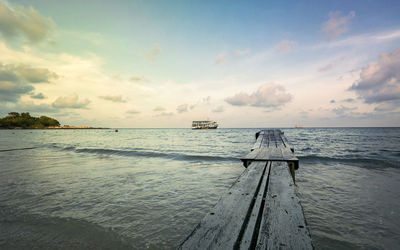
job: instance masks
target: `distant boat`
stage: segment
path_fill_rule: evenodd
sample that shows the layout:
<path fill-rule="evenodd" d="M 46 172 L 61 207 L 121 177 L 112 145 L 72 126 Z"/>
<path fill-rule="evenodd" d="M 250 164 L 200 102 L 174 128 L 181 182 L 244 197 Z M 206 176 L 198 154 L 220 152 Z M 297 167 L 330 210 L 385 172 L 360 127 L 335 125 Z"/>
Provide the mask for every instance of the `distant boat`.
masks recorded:
<path fill-rule="evenodd" d="M 218 127 L 218 123 L 215 121 L 193 121 L 192 124 L 192 129 L 216 129 Z"/>
<path fill-rule="evenodd" d="M 303 128 L 303 126 L 299 125 L 295 125 L 295 128 Z"/>

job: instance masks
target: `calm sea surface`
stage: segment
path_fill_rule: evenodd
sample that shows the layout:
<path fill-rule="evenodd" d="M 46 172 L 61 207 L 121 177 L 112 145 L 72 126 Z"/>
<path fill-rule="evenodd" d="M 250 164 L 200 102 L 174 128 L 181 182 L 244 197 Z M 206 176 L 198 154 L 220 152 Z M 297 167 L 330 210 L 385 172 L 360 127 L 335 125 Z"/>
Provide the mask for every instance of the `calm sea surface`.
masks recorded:
<path fill-rule="evenodd" d="M 248 153 L 254 141 L 254 135 L 259 129 L 220 129 L 208 131 L 193 131 L 189 129 L 120 129 L 117 134 L 112 130 L 0 130 L 0 249 L 100 249 L 170 249 L 176 247 L 214 205 L 244 169 L 239 158 Z M 300 169 L 296 172 L 297 188 L 305 213 L 315 247 L 319 249 L 400 249 L 400 128 L 307 128 L 302 129 L 283 129 L 300 160 Z"/>

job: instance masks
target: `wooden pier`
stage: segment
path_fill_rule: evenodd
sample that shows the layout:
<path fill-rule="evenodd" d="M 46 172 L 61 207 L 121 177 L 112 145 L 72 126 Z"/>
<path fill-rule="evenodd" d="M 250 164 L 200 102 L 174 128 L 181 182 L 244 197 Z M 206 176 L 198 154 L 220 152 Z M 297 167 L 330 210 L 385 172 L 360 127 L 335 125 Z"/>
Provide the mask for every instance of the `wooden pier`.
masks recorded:
<path fill-rule="evenodd" d="M 207 214 L 177 249 L 313 249 L 310 234 L 305 221 L 303 210 L 295 190 L 294 177 L 294 170 L 298 168 L 298 160 L 294 155 L 294 150 L 289 145 L 281 130 L 262 130 L 256 134 L 256 142 L 251 152 L 242 159 L 246 169 L 219 201 L 215 207 Z"/>

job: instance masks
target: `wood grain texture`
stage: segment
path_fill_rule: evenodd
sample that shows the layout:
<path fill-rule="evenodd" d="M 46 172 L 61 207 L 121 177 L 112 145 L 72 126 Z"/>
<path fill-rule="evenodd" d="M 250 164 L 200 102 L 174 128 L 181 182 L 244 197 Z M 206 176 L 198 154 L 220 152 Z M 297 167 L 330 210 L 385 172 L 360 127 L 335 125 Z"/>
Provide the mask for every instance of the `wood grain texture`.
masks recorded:
<path fill-rule="evenodd" d="M 246 157 L 241 159 L 247 168 L 239 177 L 232 186 L 223 196 L 216 205 L 201 221 L 178 249 L 309 249 L 313 249 L 310 234 L 307 228 L 303 210 L 296 192 L 294 182 L 294 168 L 298 167 L 298 160 L 291 149 L 281 130 L 264 130 L 259 132 L 252 150 Z M 293 175 L 292 179 L 288 165 L 289 165 Z"/>
<path fill-rule="evenodd" d="M 298 169 L 298 158 L 294 154 L 294 149 L 290 148 L 286 138 L 283 133 L 279 130 L 267 130 L 263 131 L 260 131 L 256 142 L 252 149 L 252 151 L 241 159 L 243 162 L 246 168 L 250 162 L 255 161 L 280 161 L 293 162 L 296 167 L 294 168 Z M 260 138 L 262 139 L 260 143 Z"/>
<path fill-rule="evenodd" d="M 240 244 L 239 249 L 249 249 L 255 246 L 257 236 L 259 229 L 262 216 L 263 208 L 265 201 L 267 187 L 269 175 L 270 170 L 271 162 L 268 162 L 265 170 L 263 176 L 260 187 L 256 196 L 256 200 L 251 212 L 249 220 L 247 224 L 243 235 L 240 240 Z"/>
<path fill-rule="evenodd" d="M 307 228 L 301 204 L 295 190 L 295 187 L 287 166 L 287 163 L 281 162 L 272 162 L 266 199 L 256 249 L 313 249 L 310 233 Z"/>

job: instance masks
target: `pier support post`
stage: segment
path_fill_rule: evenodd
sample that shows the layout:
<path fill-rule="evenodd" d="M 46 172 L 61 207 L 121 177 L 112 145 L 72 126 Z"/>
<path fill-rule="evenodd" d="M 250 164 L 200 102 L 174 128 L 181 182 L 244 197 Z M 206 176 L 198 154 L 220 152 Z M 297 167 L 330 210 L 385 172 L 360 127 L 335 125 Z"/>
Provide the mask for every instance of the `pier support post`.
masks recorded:
<path fill-rule="evenodd" d="M 294 183 L 295 183 L 295 163 L 293 162 L 288 162 L 288 164 L 292 178 Z"/>

